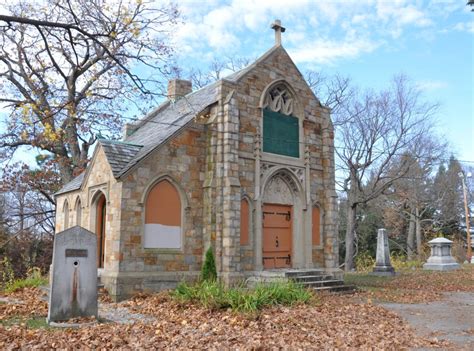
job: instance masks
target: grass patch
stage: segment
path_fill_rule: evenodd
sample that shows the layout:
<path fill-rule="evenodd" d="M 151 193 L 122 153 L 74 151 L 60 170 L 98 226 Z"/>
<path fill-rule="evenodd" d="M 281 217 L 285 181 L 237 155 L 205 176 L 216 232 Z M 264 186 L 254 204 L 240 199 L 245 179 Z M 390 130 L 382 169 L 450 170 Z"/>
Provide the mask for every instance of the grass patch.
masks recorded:
<path fill-rule="evenodd" d="M 277 283 L 257 285 L 254 289 L 246 289 L 242 287 L 230 288 L 225 288 L 221 283 L 214 281 L 203 281 L 193 285 L 182 282 L 171 294 L 171 296 L 181 302 L 190 302 L 199 304 L 210 309 L 223 309 L 228 308 L 238 312 L 255 312 L 265 307 L 277 305 L 285 305 L 289 306 L 300 303 L 306 303 L 311 299 L 312 295 L 309 291 L 298 285 L 292 282 Z"/>
<path fill-rule="evenodd" d="M 47 284 L 48 280 L 42 277 L 37 277 L 33 278 L 31 277 L 27 277 L 29 278 L 15 280 L 12 282 L 7 284 L 5 288 L 5 292 L 10 293 L 14 292 L 23 288 L 32 287 L 38 287 Z"/>
<path fill-rule="evenodd" d="M 6 283 L 4 290 L 5 292 L 10 293 L 14 292 L 21 289 L 31 287 L 38 287 L 47 284 L 48 280 L 42 276 L 39 269 L 33 269 L 26 278 L 22 279 L 17 279 Z"/>
<path fill-rule="evenodd" d="M 379 276 L 367 274 L 355 273 L 346 273 L 344 276 L 344 282 L 348 284 L 352 284 L 361 287 L 382 287 L 388 282 L 394 279 L 394 277 L 387 276 L 387 277 L 383 276 Z"/>
<path fill-rule="evenodd" d="M 53 329 L 48 324 L 45 317 L 43 316 L 39 316 L 30 318 L 26 318 L 18 316 L 7 319 L 1 320 L 0 321 L 0 325 L 6 326 L 23 325 L 27 327 L 29 329 Z"/>

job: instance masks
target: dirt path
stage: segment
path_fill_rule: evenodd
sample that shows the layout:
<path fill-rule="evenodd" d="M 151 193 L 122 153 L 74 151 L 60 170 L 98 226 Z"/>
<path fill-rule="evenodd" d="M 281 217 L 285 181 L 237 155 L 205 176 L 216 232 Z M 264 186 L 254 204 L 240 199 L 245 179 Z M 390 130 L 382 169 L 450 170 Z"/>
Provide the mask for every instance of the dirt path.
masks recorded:
<path fill-rule="evenodd" d="M 415 304 L 381 303 L 381 305 L 386 308 L 397 313 L 401 316 L 413 327 L 420 336 L 431 337 L 447 340 L 453 343 L 462 350 L 474 350 L 474 293 L 461 292 L 445 293 L 444 300 L 427 303 Z"/>

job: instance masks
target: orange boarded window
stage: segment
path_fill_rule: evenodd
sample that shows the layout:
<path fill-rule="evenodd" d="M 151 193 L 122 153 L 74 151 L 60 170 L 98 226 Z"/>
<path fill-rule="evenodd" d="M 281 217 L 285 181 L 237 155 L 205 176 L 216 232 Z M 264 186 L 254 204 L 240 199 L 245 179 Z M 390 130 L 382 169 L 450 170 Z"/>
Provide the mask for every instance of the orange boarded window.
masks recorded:
<path fill-rule="evenodd" d="M 249 243 L 249 204 L 247 200 L 242 198 L 241 202 L 241 206 L 240 229 L 240 244 L 243 245 L 248 245 Z"/>
<path fill-rule="evenodd" d="M 312 212 L 312 242 L 313 246 L 320 245 L 321 241 L 320 232 L 320 228 L 321 220 L 320 211 L 319 207 L 313 207 Z"/>
<path fill-rule="evenodd" d="M 181 248 L 181 203 L 178 191 L 169 181 L 163 180 L 155 185 L 148 194 L 145 207 L 145 220 L 144 243 L 145 248 Z"/>

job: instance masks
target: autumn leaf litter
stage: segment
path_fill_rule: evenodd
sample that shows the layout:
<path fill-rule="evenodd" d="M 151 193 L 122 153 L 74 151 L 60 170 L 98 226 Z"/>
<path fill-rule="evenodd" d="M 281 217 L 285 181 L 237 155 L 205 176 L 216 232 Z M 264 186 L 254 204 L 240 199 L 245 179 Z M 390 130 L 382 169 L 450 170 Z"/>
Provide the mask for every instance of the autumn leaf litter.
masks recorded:
<path fill-rule="evenodd" d="M 95 348 L 196 348 L 216 349 L 229 348 L 233 349 L 280 348 L 329 349 L 359 348 L 400 349 L 418 347 L 449 347 L 449 343 L 433 338 L 423 338 L 416 336 L 413 330 L 396 314 L 374 304 L 357 302 L 350 296 L 320 295 L 317 303 L 287 307 L 273 307 L 252 315 L 235 313 L 227 310 L 212 311 L 195 305 L 178 303 L 169 297 L 168 293 L 137 296 L 130 300 L 117 304 L 105 302 L 108 308 L 126 310 L 129 314 L 147 317 L 142 319 L 135 319 L 128 324 L 110 322 L 74 329 L 29 328 L 25 323 L 8 324 L 2 322 L 12 318 L 46 317 L 47 311 L 47 303 L 39 298 L 40 294 L 37 289 L 24 289 L 8 297 L 17 302 L 0 304 L 0 349 L 64 348 L 68 349 L 80 347 Z"/>

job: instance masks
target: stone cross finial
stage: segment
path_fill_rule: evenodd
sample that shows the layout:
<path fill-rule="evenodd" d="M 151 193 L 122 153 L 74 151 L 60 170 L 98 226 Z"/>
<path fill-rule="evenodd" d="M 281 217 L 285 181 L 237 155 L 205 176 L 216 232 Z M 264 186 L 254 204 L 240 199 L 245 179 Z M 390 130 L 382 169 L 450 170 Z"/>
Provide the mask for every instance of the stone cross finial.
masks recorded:
<path fill-rule="evenodd" d="M 274 29 L 275 33 L 275 45 L 281 45 L 281 33 L 285 32 L 286 28 L 282 26 L 281 25 L 281 21 L 277 19 L 272 23 L 272 24 L 271 28 Z"/>

